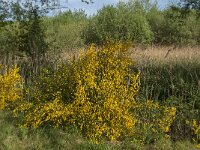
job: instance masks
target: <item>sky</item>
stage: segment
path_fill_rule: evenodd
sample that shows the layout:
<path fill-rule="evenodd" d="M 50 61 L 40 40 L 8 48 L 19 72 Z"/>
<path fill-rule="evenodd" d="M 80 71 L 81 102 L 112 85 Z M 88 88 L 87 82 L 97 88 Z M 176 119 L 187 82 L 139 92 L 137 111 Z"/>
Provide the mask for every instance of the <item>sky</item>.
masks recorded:
<path fill-rule="evenodd" d="M 80 1 L 82 0 L 58 0 L 60 3 L 62 9 L 56 9 L 49 14 L 50 16 L 52 15 L 56 15 L 58 12 L 63 11 L 70 10 L 68 9 L 75 10 L 75 9 L 77 10 L 81 9 L 85 11 L 86 14 L 90 15 L 94 14 L 105 5 L 112 4 L 116 4 L 120 1 L 129 1 L 127 0 L 92 0 L 94 3 L 87 4 Z M 158 5 L 159 8 L 162 9 L 166 7 L 170 4 L 172 3 L 176 3 L 181 0 L 151 0 L 151 2 L 153 2 L 157 1 Z M 23 0 L 2 0 L 5 1 L 22 1 L 23 3 Z"/>
<path fill-rule="evenodd" d="M 97 12 L 97 10 L 101 9 L 104 5 L 111 4 L 115 4 L 119 2 L 119 0 L 93 0 L 94 3 L 90 3 L 89 5 L 82 2 L 80 1 L 82 0 L 60 0 L 61 7 L 63 7 L 62 10 L 62 11 L 70 9 L 72 10 L 76 9 L 77 10 L 81 9 L 85 11 L 86 14 L 91 15 Z M 176 0 L 157 0 L 158 4 L 158 6 L 161 10 L 162 9 L 168 6 L 168 4 L 172 3 L 176 3 L 178 1 Z M 57 13 L 58 11 L 59 10 L 55 10 L 53 13 L 52 11 L 53 15 Z M 156 0 L 150 0 L 153 2 Z M 126 0 L 120 0 L 123 1 L 128 1 Z"/>

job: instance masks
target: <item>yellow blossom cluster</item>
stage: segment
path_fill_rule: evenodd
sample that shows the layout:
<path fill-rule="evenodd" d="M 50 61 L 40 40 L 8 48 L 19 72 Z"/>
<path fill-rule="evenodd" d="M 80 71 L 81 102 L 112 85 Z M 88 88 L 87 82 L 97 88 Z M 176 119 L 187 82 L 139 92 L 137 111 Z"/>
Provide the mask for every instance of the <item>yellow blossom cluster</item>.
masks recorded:
<path fill-rule="evenodd" d="M 20 99 L 22 95 L 23 89 L 23 81 L 20 75 L 19 74 L 19 68 L 15 67 L 8 69 L 5 67 L 1 65 L 0 66 L 0 110 L 4 109 L 8 106 L 11 106 L 11 102 L 12 103 Z"/>
<path fill-rule="evenodd" d="M 188 122 L 190 125 L 192 129 L 194 136 L 193 140 L 198 143 L 197 145 L 197 149 L 198 147 L 200 150 L 200 141 L 199 143 L 200 139 L 200 122 L 198 122 L 198 121 L 194 119 L 190 122 Z"/>
<path fill-rule="evenodd" d="M 176 108 L 174 107 L 169 107 L 160 105 L 158 102 L 150 101 L 152 100 L 146 100 L 148 101 L 143 101 L 137 102 L 137 104 L 133 106 L 133 115 L 134 113 L 136 120 L 137 118 L 136 127 L 137 128 L 135 135 L 139 141 L 140 140 L 142 142 L 149 142 L 156 141 L 159 137 L 164 135 L 165 133 L 165 137 L 169 137 L 170 136 L 166 134 L 169 133 L 172 123 L 175 118 L 176 114 Z"/>
<path fill-rule="evenodd" d="M 200 132 L 200 125 L 195 119 L 193 120 L 192 121 L 192 130 L 193 130 L 195 135 L 199 134 Z"/>
<path fill-rule="evenodd" d="M 122 135 L 130 135 L 132 132 L 136 121 L 134 117 L 130 112 L 131 105 L 135 105 L 135 96 L 139 89 L 139 72 L 133 72 L 128 66 L 133 65 L 133 61 L 128 57 L 128 48 L 120 43 L 115 45 L 106 47 L 98 51 L 92 46 L 90 48 L 85 54 L 85 56 L 80 58 L 77 62 L 73 63 L 73 67 L 75 71 L 75 75 L 77 83 L 76 91 L 75 96 L 74 108 L 76 108 L 75 112 L 77 115 L 76 123 L 87 137 L 94 140 L 99 140 L 102 136 L 107 139 L 111 140 L 115 140 Z M 125 76 L 130 80 L 129 83 L 125 80 Z"/>

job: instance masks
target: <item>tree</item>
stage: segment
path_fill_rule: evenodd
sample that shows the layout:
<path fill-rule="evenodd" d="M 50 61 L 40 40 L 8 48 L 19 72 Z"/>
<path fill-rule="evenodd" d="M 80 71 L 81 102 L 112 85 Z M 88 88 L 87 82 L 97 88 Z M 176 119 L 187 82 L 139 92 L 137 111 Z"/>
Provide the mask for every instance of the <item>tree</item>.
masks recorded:
<path fill-rule="evenodd" d="M 182 1 L 184 8 L 189 9 L 195 9 L 200 10 L 200 0 L 182 0 Z"/>
<path fill-rule="evenodd" d="M 6 64 L 10 63 L 9 59 L 12 58 L 12 60 L 15 59 L 15 56 L 24 56 L 30 59 L 32 64 L 33 72 L 36 73 L 40 70 L 37 68 L 39 68 L 47 50 L 48 50 L 48 46 L 45 40 L 45 33 L 44 35 L 45 30 L 42 25 L 42 17 L 46 15 L 49 11 L 60 5 L 59 0 L 26 0 L 10 1 L 0 0 L 0 51 L 1 55 L 5 54 L 6 60 Z M 86 4 L 92 3 L 92 0 L 78 0 L 81 2 L 88 3 Z"/>
<path fill-rule="evenodd" d="M 5 1 L 1 0 L 0 1 L 0 21 L 4 20 L 7 16 L 8 15 L 7 10 L 7 3 Z"/>
<path fill-rule="evenodd" d="M 4 3 L 4 1 L 1 1 L 1 4 L 3 4 L 7 7 L 6 11 L 2 6 L 1 9 L 1 24 L 6 23 L 8 25 L 1 26 L 0 28 L 1 30 L 0 35 L 1 33 L 0 40 L 0 51 L 6 61 L 5 63 L 8 65 L 13 63 L 16 57 L 18 58 L 23 56 L 30 60 L 28 63 L 31 64 L 32 68 L 30 71 L 37 74 L 39 72 L 39 68 L 46 52 L 48 50 L 48 46 L 46 42 L 45 43 L 45 38 L 44 29 L 42 25 L 42 17 L 47 11 L 47 9 L 43 7 L 44 5 L 42 2 L 37 4 L 35 2 L 31 1 L 24 1 L 23 3 L 17 2 Z M 11 20 L 9 24 L 7 23 L 9 19 L 10 20 Z"/>

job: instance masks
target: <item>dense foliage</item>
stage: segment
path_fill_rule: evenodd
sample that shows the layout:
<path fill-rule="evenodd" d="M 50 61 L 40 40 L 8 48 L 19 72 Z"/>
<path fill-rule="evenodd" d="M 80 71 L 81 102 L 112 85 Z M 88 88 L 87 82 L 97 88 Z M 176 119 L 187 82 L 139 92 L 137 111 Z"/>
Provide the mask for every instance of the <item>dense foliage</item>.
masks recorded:
<path fill-rule="evenodd" d="M 96 16 L 89 21 L 91 22 L 87 25 L 83 35 L 86 44 L 89 43 L 94 43 L 101 44 L 108 40 L 123 41 L 131 41 L 136 43 L 140 43 L 147 44 L 151 42 L 153 37 L 153 33 L 152 33 L 149 25 L 145 16 L 142 8 L 137 8 L 137 3 L 130 2 L 126 4 L 124 3 L 120 3 L 116 6 L 118 7 L 112 6 L 106 6 L 99 10 Z"/>
<path fill-rule="evenodd" d="M 197 9 L 186 10 L 180 6 L 172 6 L 163 10 L 159 10 L 157 4 L 152 4 L 148 1 L 130 1 L 126 3 L 121 2 L 116 5 L 106 6 L 99 10 L 97 14 L 90 19 L 88 24 L 83 31 L 83 36 L 86 44 L 91 43 L 102 44 L 105 40 L 130 41 L 139 44 L 150 44 L 150 43 L 167 45 L 166 44 L 190 45 L 199 44 L 200 38 L 200 22 Z"/>
<path fill-rule="evenodd" d="M 187 140 L 198 143 L 200 139 L 200 119 L 199 115 L 200 105 L 200 70 L 199 59 L 191 62 L 178 62 L 180 57 L 176 55 L 176 62 L 165 64 L 160 60 L 157 64 L 150 59 L 145 57 L 137 64 L 132 60 L 128 45 L 122 43 L 147 48 L 151 45 L 176 45 L 171 49 L 161 59 L 165 60 L 177 46 L 198 46 L 200 42 L 200 32 L 199 1 L 183 0 L 179 4 L 159 9 L 156 3 L 150 3 L 150 0 L 121 2 L 116 5 L 105 6 L 92 16 L 88 16 L 81 10 L 62 12 L 54 16 L 47 17 L 46 14 L 54 4 L 49 1 L 44 0 L 38 1 L 40 7 L 33 1 L 27 1 L 23 4 L 14 2 L 10 3 L 0 0 L 0 63 L 5 64 L 0 67 L 0 108 L 3 113 L 13 113 L 16 118 L 12 120 L 17 122 L 24 131 L 34 128 L 45 129 L 53 132 L 52 126 L 59 130 L 70 128 L 76 128 L 84 138 L 94 142 L 119 142 L 122 146 L 124 142 L 146 144 L 151 145 L 163 140 L 169 142 Z M 199 49 L 194 53 L 198 57 Z M 173 149 L 172 143 L 170 145 L 169 149 Z M 85 47 L 85 51 L 78 50 Z M 92 1 L 81 0 L 87 3 Z M 149 51 L 141 51 L 145 54 Z M 14 63 L 17 67 L 11 67 Z"/>
<path fill-rule="evenodd" d="M 47 29 L 45 35 L 46 33 L 46 42 L 48 43 L 50 52 L 54 54 L 60 54 L 58 53 L 64 50 L 65 51 L 72 51 L 75 49 L 82 47 L 84 44 L 83 39 L 81 39 L 81 34 L 82 30 L 85 25 L 87 21 L 87 19 L 86 15 L 83 11 L 79 10 L 80 11 L 73 11 L 75 12 L 70 11 L 64 12 L 66 13 L 61 13 L 52 18 L 52 17 L 45 18 L 44 21 L 44 25 L 45 25 Z"/>

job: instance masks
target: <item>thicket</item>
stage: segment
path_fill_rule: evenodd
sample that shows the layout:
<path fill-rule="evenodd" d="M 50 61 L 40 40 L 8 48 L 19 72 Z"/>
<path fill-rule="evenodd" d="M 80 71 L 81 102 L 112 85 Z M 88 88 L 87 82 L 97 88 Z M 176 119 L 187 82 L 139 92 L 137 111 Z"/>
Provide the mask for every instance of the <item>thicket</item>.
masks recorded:
<path fill-rule="evenodd" d="M 85 28 L 83 32 L 83 37 L 85 41 L 86 44 L 91 43 L 102 44 L 106 41 L 110 40 L 115 41 L 130 41 L 134 43 L 148 44 L 152 42 L 153 40 L 153 32 L 152 32 L 146 17 L 145 9 L 141 2 L 137 1 L 138 2 L 131 2 L 131 1 L 127 3 L 118 3 L 117 6 L 109 5 L 111 6 L 105 6 L 100 10 L 98 11 L 97 15 L 96 15 L 89 20 L 89 23 Z"/>
<path fill-rule="evenodd" d="M 160 32 L 158 43 L 170 44 L 187 45 L 198 45 L 200 40 L 200 20 L 198 16 L 197 11 L 193 10 L 186 12 L 180 8 L 175 7 L 171 7 L 169 10 L 165 10 L 163 13 L 163 17 L 166 19 L 163 22 L 162 29 L 159 31 L 157 32 Z"/>
<path fill-rule="evenodd" d="M 159 9 L 156 3 L 153 4 L 148 1 L 129 1 L 126 3 L 121 2 L 116 5 L 104 6 L 97 14 L 90 18 L 88 24 L 83 31 L 83 38 L 86 44 L 91 43 L 102 44 L 105 40 L 124 41 L 130 41 L 136 44 L 154 44 L 169 45 L 173 44 L 180 45 L 194 45 L 199 44 L 200 36 L 200 22 L 198 10 L 194 9 L 187 9 L 187 10 L 180 5 L 174 5 L 162 10 Z"/>
<path fill-rule="evenodd" d="M 44 18 L 43 23 L 44 21 L 44 25 L 46 28 L 46 33 L 45 31 L 46 38 L 46 42 L 48 43 L 50 50 L 53 54 L 59 54 L 59 52 L 64 51 L 72 51 L 75 49 L 77 49 L 84 46 L 84 44 L 83 40 L 80 36 L 83 28 L 86 24 L 87 20 L 87 17 L 83 10 L 77 10 L 73 12 L 69 10 L 69 11 L 57 14 L 56 16 L 52 17 L 48 17 Z"/>
<path fill-rule="evenodd" d="M 48 45 L 45 40 L 45 36 L 44 27 L 42 22 L 43 10 L 41 10 L 39 6 L 35 5 L 34 6 L 34 2 L 28 2 L 22 4 L 18 2 L 16 3 L 11 3 L 7 5 L 9 13 L 7 18 L 4 19 L 5 24 L 0 28 L 0 55 L 2 56 L 0 61 L 4 64 L 11 66 L 17 62 L 18 65 L 22 66 L 23 70 L 22 71 L 24 75 L 28 77 L 32 74 L 38 74 L 41 67 L 45 59 L 45 55 L 48 50 Z M 5 19 L 10 19 L 10 21 L 6 21 Z"/>

